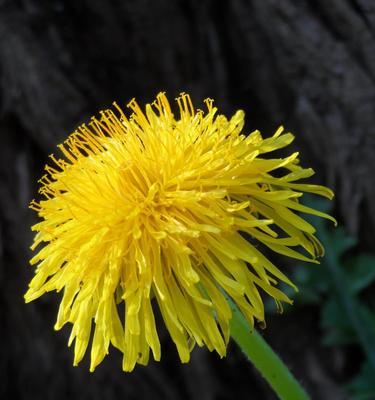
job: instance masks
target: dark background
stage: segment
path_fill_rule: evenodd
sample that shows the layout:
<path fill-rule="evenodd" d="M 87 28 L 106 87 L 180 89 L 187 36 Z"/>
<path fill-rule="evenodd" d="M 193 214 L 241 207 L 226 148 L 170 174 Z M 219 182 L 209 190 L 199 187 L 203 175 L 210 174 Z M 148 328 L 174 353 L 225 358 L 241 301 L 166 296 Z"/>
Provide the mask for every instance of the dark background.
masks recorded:
<path fill-rule="evenodd" d="M 194 350 L 190 365 L 181 365 L 165 332 L 160 328 L 163 343 L 162 362 L 138 368 L 131 375 L 121 372 L 120 356 L 114 349 L 93 375 L 88 372 L 87 360 L 77 368 L 72 367 L 73 351 L 66 347 L 69 328 L 57 333 L 53 331 L 59 296 L 54 293 L 28 305 L 23 304 L 23 294 L 33 273 L 28 264 L 32 235 L 29 228 L 37 217 L 27 207 L 30 200 L 36 196 L 37 182 L 50 153 L 79 124 L 115 100 L 123 106 L 134 96 L 141 103 L 152 101 L 159 90 L 165 91 L 171 100 L 184 90 L 192 95 L 196 107 L 200 108 L 205 97 L 213 97 L 220 111 L 229 116 L 238 108 L 246 110 L 248 131 L 259 128 L 265 136 L 271 135 L 280 123 L 297 135 L 294 148 L 300 150 L 303 163 L 316 169 L 318 181 L 331 187 L 336 193 L 334 212 L 343 227 L 357 237 L 360 244 L 355 251 L 372 251 L 375 228 L 375 2 L 371 0 L 315 0 L 150 1 L 93 0 L 75 1 L 1 0 L 0 5 L 0 268 L 0 398 L 5 399 L 206 399 L 275 399 L 274 395 L 233 344 L 229 346 L 228 358 L 221 360 L 206 349 Z M 315 399 L 347 399 L 344 384 L 360 369 L 361 351 L 355 347 L 324 347 L 321 343 L 317 307 L 297 307 L 297 311 L 280 316 L 270 315 L 265 335 Z"/>

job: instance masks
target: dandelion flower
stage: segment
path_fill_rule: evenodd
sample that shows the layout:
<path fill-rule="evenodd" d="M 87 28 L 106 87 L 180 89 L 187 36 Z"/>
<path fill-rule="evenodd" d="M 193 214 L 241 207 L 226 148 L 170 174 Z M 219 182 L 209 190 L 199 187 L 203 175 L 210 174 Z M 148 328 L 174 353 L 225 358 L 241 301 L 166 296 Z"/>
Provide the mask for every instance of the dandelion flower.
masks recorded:
<path fill-rule="evenodd" d="M 177 100 L 180 115 L 176 118 L 164 93 L 160 93 L 154 102 L 142 111 L 134 99 L 128 104 L 133 113 L 128 118 L 115 102 L 113 109 L 101 112 L 101 117 L 81 126 L 60 145 L 61 159 L 51 155 L 53 166 L 45 166 L 46 174 L 40 181 L 42 200 L 32 201 L 30 206 L 42 219 L 31 228 L 36 232 L 32 250 L 39 250 L 29 263 L 38 266 L 24 299 L 29 302 L 50 291 L 63 291 L 55 329 L 59 329 L 66 323 L 73 324 L 69 344 L 75 341 L 74 366 L 83 358 L 92 335 L 90 371 L 94 370 L 108 352 L 111 344 L 123 353 L 123 370 L 132 371 L 136 363 L 147 365 L 151 348 L 155 360 L 161 360 L 161 349 L 153 311 L 158 307 L 182 362 L 188 362 L 194 345 L 204 346 L 224 357 L 230 334 L 231 309 L 226 298 L 231 297 L 251 325 L 256 321 L 263 322 L 265 318 L 261 292 L 275 299 L 277 305 L 292 301 L 276 286 L 279 281 L 296 287 L 260 250 L 265 247 L 288 257 L 315 262 L 323 253 L 323 247 L 314 235 L 315 228 L 296 213 L 300 212 L 331 218 L 325 214 L 303 205 L 298 201 L 305 191 L 331 198 L 333 194 L 327 187 L 295 182 L 313 175 L 313 169 L 299 166 L 298 152 L 284 158 L 272 158 L 269 154 L 290 144 L 294 137 L 280 127 L 273 136 L 265 139 L 256 131 L 247 136 L 243 134 L 244 112 L 238 110 L 230 120 L 218 114 L 211 99 L 205 100 L 206 112 L 194 108 L 188 94 L 182 94 Z"/>

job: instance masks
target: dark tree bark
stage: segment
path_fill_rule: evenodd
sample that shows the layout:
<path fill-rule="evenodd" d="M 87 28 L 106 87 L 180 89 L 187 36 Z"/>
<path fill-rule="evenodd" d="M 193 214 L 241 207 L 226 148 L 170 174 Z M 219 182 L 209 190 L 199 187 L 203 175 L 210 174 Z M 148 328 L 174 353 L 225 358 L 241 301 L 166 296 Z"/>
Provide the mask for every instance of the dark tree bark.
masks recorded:
<path fill-rule="evenodd" d="M 22 297 L 33 270 L 27 267 L 32 236 L 29 227 L 36 219 L 27 209 L 28 203 L 36 194 L 36 182 L 41 175 L 49 153 L 80 123 L 116 99 L 122 105 L 135 96 L 140 102 L 151 101 L 158 91 L 165 90 L 171 98 L 183 91 L 191 93 L 198 108 L 205 97 L 213 97 L 223 113 L 229 114 L 242 107 L 247 113 L 248 129 L 258 128 L 268 135 L 281 123 L 297 135 L 295 147 L 301 150 L 303 162 L 316 168 L 320 182 L 330 185 L 336 192 L 337 212 L 348 228 L 370 242 L 375 232 L 375 162 L 375 4 L 372 0 L 288 1 L 267 0 L 199 1 L 69 1 L 3 0 L 0 4 L 0 196 L 0 304 L 2 348 L 0 352 L 0 398 L 35 398 L 126 399 L 152 398 L 157 399 L 237 399 L 242 390 L 255 398 L 273 399 L 273 395 L 236 349 L 231 348 L 229 358 L 219 361 L 205 350 L 195 351 L 191 365 L 180 367 L 173 346 L 164 338 L 163 361 L 125 376 L 120 370 L 119 354 L 111 354 L 93 376 L 87 372 L 87 364 L 75 369 L 71 368 L 72 352 L 66 349 L 67 330 L 57 334 L 52 331 L 58 295 L 47 296 L 35 304 L 24 306 Z M 297 341 L 293 350 L 284 354 L 297 375 L 318 399 L 344 398 L 332 374 L 333 367 L 317 365 L 315 355 L 325 351 L 313 342 L 317 331 L 310 338 L 310 342 Z M 281 344 L 290 339 L 280 326 Z"/>

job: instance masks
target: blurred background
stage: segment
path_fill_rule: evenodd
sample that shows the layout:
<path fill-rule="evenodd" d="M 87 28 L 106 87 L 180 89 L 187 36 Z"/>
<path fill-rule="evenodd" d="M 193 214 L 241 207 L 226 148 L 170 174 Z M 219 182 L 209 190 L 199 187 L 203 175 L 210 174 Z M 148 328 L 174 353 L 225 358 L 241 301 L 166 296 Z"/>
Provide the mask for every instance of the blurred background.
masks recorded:
<path fill-rule="evenodd" d="M 30 227 L 37 219 L 27 205 L 37 194 L 37 183 L 48 157 L 75 127 L 116 100 L 123 107 L 134 96 L 141 103 L 152 101 L 159 90 L 164 90 L 171 100 L 183 91 L 190 93 L 198 109 L 206 97 L 214 98 L 220 111 L 229 116 L 240 107 L 246 111 L 247 132 L 257 128 L 267 137 L 281 124 L 297 135 L 293 150 L 300 150 L 303 163 L 317 170 L 316 182 L 328 185 L 337 193 L 332 205 L 307 198 L 310 204 L 333 213 L 339 221 L 339 228 L 316 221 L 319 237 L 326 246 L 327 254 L 320 266 L 287 262 L 283 259 L 276 260 L 300 287 L 300 294 L 294 296 L 295 304 L 279 315 L 272 304 L 268 304 L 267 328 L 261 332 L 315 399 L 375 399 L 375 258 L 374 254 L 375 210 L 375 2 L 371 0 L 257 0 L 231 0 L 122 1 L 0 0 L 0 210 L 0 399 L 188 399 L 219 400 L 244 398 L 262 400 L 276 398 L 268 386 L 232 343 L 224 360 L 205 349 L 194 349 L 190 365 L 181 365 L 173 345 L 159 322 L 163 349 L 161 362 L 138 368 L 131 374 L 121 372 L 121 355 L 114 349 L 93 374 L 89 374 L 87 358 L 77 369 L 72 367 L 73 351 L 66 347 L 69 326 L 57 333 L 53 331 L 60 296 L 53 293 L 25 306 L 22 298 L 34 271 L 28 264 L 32 237 Z"/>

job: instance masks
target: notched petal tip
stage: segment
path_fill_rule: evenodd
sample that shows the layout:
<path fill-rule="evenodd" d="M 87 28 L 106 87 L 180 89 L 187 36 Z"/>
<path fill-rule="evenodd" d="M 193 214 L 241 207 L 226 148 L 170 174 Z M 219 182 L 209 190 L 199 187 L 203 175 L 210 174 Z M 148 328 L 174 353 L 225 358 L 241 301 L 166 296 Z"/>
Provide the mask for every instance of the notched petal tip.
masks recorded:
<path fill-rule="evenodd" d="M 24 298 L 24 300 L 26 304 L 31 302 L 33 299 L 34 298 L 31 298 L 27 293 L 23 296 Z"/>

